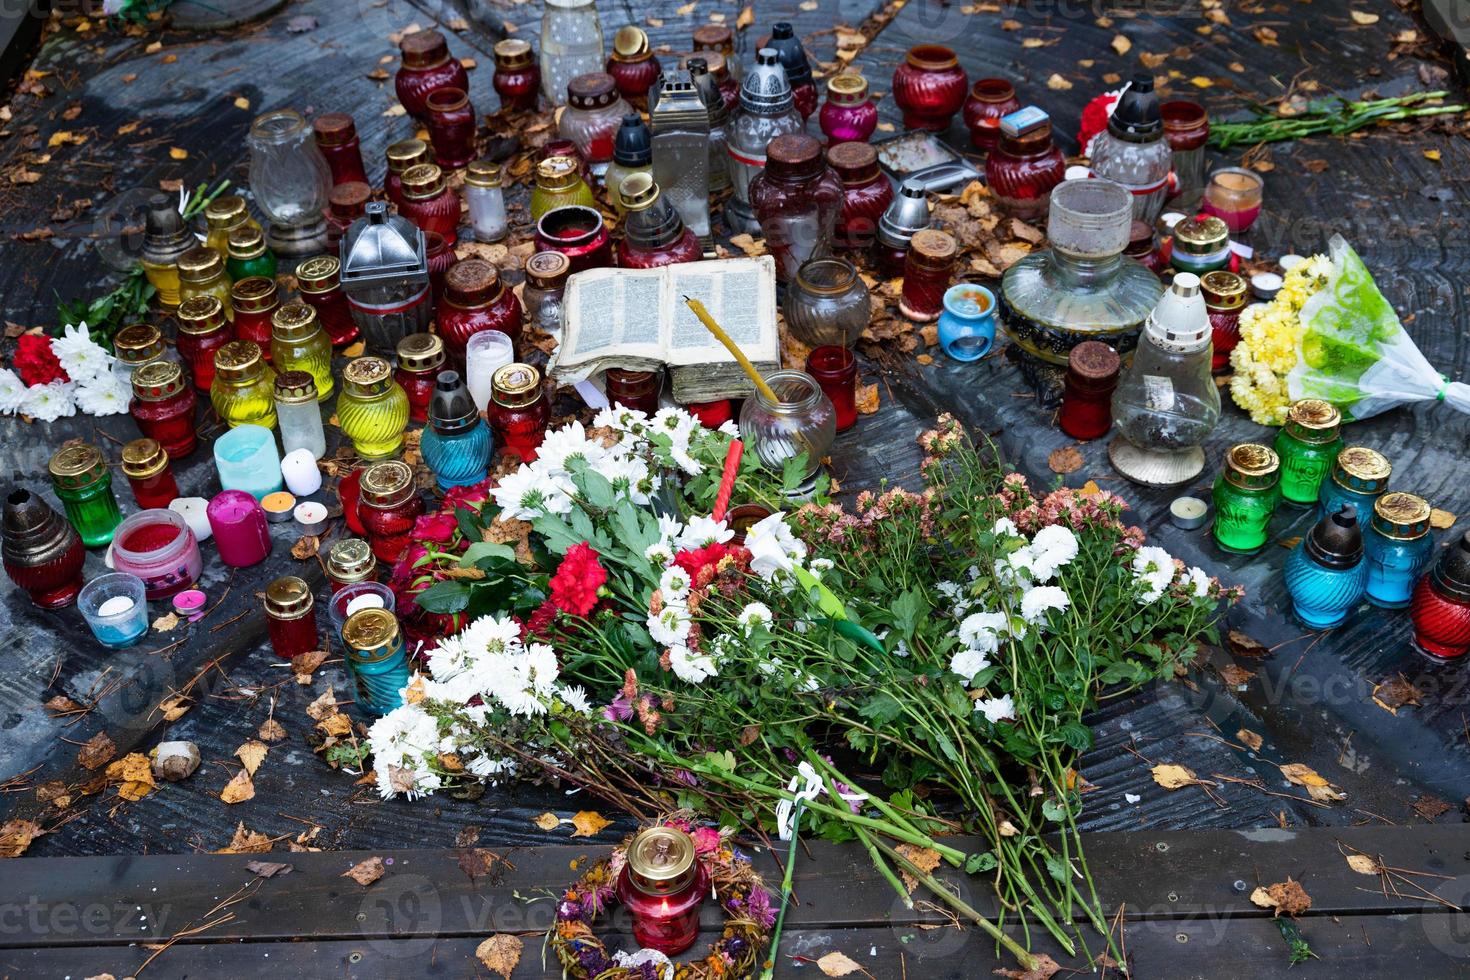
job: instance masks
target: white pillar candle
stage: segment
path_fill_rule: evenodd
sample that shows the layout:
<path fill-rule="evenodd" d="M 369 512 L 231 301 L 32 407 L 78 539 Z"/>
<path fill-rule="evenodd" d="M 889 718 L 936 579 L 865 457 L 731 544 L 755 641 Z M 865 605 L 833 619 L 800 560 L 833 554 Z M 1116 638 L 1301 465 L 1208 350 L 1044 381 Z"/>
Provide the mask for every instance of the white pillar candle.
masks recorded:
<path fill-rule="evenodd" d="M 206 512 L 209 501 L 201 497 L 179 497 L 169 503 L 168 508 L 182 516 L 194 534 L 197 541 L 202 542 L 211 538 L 213 533 Z"/>
<path fill-rule="evenodd" d="M 472 335 L 466 345 L 466 384 L 478 411 L 484 412 L 491 398 L 492 376 L 497 369 L 515 361 L 514 345 L 509 336 L 497 330 L 484 330 Z"/>
<path fill-rule="evenodd" d="M 281 462 L 281 471 L 289 490 L 297 497 L 304 497 L 316 492 L 322 486 L 322 477 L 314 456 L 309 449 L 299 448 L 287 454 Z"/>

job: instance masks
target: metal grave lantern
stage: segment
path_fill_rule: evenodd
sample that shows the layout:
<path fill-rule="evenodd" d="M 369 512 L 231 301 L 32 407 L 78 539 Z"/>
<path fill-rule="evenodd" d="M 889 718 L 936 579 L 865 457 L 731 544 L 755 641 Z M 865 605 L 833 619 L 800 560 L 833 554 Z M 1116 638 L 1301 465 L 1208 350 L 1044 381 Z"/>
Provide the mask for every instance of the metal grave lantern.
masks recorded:
<path fill-rule="evenodd" d="M 353 222 L 340 244 L 341 284 L 348 298 L 351 314 L 371 350 L 391 353 L 403 336 L 428 331 L 433 312 L 424 232 L 404 217 L 389 214 L 385 202 L 367 203 L 364 216 Z"/>

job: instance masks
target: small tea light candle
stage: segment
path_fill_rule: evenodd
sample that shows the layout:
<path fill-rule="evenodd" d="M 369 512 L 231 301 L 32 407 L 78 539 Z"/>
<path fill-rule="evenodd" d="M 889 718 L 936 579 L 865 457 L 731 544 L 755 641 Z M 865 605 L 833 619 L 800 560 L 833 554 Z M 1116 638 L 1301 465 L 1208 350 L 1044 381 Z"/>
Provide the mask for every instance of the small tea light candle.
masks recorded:
<path fill-rule="evenodd" d="M 185 521 L 193 532 L 197 541 L 202 542 L 209 539 L 213 532 L 207 516 L 208 500 L 201 497 L 179 497 L 170 502 L 168 508 L 183 517 Z"/>
<path fill-rule="evenodd" d="M 1208 511 L 1208 506 L 1204 501 L 1197 498 L 1185 496 L 1176 499 L 1170 503 L 1170 512 L 1171 522 L 1177 527 L 1188 530 L 1196 529 L 1204 524 Z"/>
<path fill-rule="evenodd" d="M 136 604 L 130 596 L 118 595 L 104 601 L 98 608 L 97 614 L 104 618 L 117 616 L 132 610 Z"/>
<path fill-rule="evenodd" d="M 287 491 L 279 491 L 265 495 L 260 502 L 269 523 L 282 523 L 291 519 L 292 513 L 296 505 L 295 497 Z"/>
<path fill-rule="evenodd" d="M 306 497 L 318 491 L 322 484 L 322 476 L 310 449 L 300 448 L 287 454 L 282 460 L 280 466 L 288 491 L 297 497 Z"/>
<path fill-rule="evenodd" d="M 1092 175 L 1091 167 L 1080 165 L 1068 165 L 1064 172 L 1064 180 L 1068 181 L 1082 179 L 1090 179 Z"/>
<path fill-rule="evenodd" d="M 1305 257 L 1295 254 L 1287 254 L 1280 257 L 1278 261 L 1278 266 L 1283 274 L 1288 273 L 1301 264 L 1306 261 Z"/>
<path fill-rule="evenodd" d="M 293 512 L 294 519 L 307 534 L 320 534 L 325 530 L 328 517 L 328 512 L 326 506 L 318 502 L 312 501 L 305 501 L 297 505 Z"/>
<path fill-rule="evenodd" d="M 385 608 L 385 602 L 381 596 L 373 593 L 365 593 L 356 596 L 347 603 L 345 610 L 348 617 L 360 610 L 374 608 Z"/>
<path fill-rule="evenodd" d="M 1246 232 L 1257 219 L 1262 208 L 1264 182 L 1259 174 L 1242 168 L 1224 168 L 1213 173 L 1206 187 L 1201 205 L 1202 212 L 1220 217 L 1225 222 L 1232 233 Z"/>
<path fill-rule="evenodd" d="M 207 597 L 203 591 L 198 589 L 188 589 L 174 596 L 172 601 L 174 613 L 192 622 L 202 617 Z"/>
<path fill-rule="evenodd" d="M 1265 272 L 1252 274 L 1250 281 L 1251 291 L 1258 299 L 1269 302 L 1278 294 L 1283 285 L 1283 278 L 1275 273 Z"/>

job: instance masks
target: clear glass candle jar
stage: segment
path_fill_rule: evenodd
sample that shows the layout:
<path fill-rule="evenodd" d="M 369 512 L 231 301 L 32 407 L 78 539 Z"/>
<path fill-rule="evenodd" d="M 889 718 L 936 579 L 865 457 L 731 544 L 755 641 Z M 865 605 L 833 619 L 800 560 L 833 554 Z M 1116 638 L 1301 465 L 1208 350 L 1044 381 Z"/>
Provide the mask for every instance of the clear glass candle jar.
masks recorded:
<path fill-rule="evenodd" d="M 267 242 L 277 254 L 294 256 L 315 254 L 325 247 L 325 212 L 331 180 L 331 173 L 303 118 L 293 110 L 279 110 L 258 116 L 252 123 L 247 141 L 250 149 L 249 182 L 254 201 L 269 218 Z"/>
<path fill-rule="evenodd" d="M 145 437 L 130 442 L 124 445 L 122 453 L 122 470 L 132 489 L 136 502 L 143 509 L 165 508 L 180 495 L 176 480 L 172 472 L 168 454 L 155 439 Z"/>
<path fill-rule="evenodd" d="M 958 246 L 951 234 L 935 229 L 924 229 L 913 236 L 907 253 L 899 307 L 902 314 L 909 319 L 921 322 L 935 321 L 943 311 L 943 298 L 950 284 L 958 254 Z"/>
<path fill-rule="evenodd" d="M 631 111 L 631 107 L 618 93 L 614 79 L 603 71 L 599 70 L 572 78 L 567 87 L 567 108 L 562 112 L 558 121 L 558 133 L 575 144 L 583 160 L 592 165 L 595 172 L 612 159 L 613 143 L 623 115 Z"/>
<path fill-rule="evenodd" d="M 833 243 L 838 249 L 867 250 L 875 244 L 879 221 L 894 199 L 893 185 L 880 169 L 876 149 L 865 142 L 840 142 L 827 149 L 827 160 L 843 185 L 843 202 L 841 214 L 834 230 Z"/>
<path fill-rule="evenodd" d="M 1345 503 L 1354 505 L 1360 513 L 1371 513 L 1375 500 L 1387 490 L 1392 471 L 1391 465 L 1384 455 L 1367 447 L 1349 446 L 1338 453 L 1330 472 L 1330 477 L 1322 482 L 1319 498 L 1319 514 L 1331 514 Z"/>
<path fill-rule="evenodd" d="M 3 511 L 3 564 L 6 574 L 39 607 L 49 609 L 61 608 L 74 602 L 83 585 L 82 573 L 86 557 L 85 547 L 75 528 L 39 496 L 17 487 L 6 494 Z"/>
<path fill-rule="evenodd" d="M 402 690 L 409 684 L 410 672 L 400 627 L 392 611 L 380 608 L 366 608 L 353 613 L 342 626 L 341 635 L 348 652 L 347 665 L 356 685 L 357 694 L 356 703 L 363 711 L 380 716 L 385 715 L 402 704 Z"/>
<path fill-rule="evenodd" d="M 412 468 L 400 460 L 383 460 L 372 464 L 363 471 L 358 511 L 374 554 L 379 561 L 390 564 L 398 561 L 408 546 L 410 533 L 416 519 L 424 514 L 424 504 L 414 485 Z"/>
<path fill-rule="evenodd" d="M 801 40 L 795 36 L 793 24 L 783 21 L 773 24 L 772 33 L 761 47 L 775 50 L 792 92 L 794 105 L 800 116 L 804 129 L 806 121 L 817 109 L 817 93 L 809 60 Z"/>
<path fill-rule="evenodd" d="M 1212 496 L 1215 509 L 1212 532 L 1216 544 L 1224 551 L 1240 554 L 1254 554 L 1264 546 L 1268 538 L 1270 520 L 1279 501 L 1279 459 L 1271 449 L 1257 444 L 1239 444 L 1228 450 L 1223 470 L 1215 482 Z"/>
<path fill-rule="evenodd" d="M 550 416 L 550 407 L 545 395 L 540 371 L 531 365 L 513 363 L 497 369 L 492 379 L 492 404 L 488 413 L 496 442 L 504 452 L 517 456 L 524 462 L 533 462 L 544 439 Z"/>
<path fill-rule="evenodd" d="M 401 215 L 407 218 L 425 232 L 435 232 L 443 236 L 448 245 L 453 246 L 456 240 L 461 211 L 460 199 L 446 184 L 441 169 L 435 164 L 423 164 L 411 168 L 402 175 L 402 192 L 404 200 L 399 209 Z"/>
<path fill-rule="evenodd" d="M 237 195 L 224 195 L 214 199 L 205 207 L 205 217 L 207 230 L 205 245 L 222 255 L 228 254 L 228 243 L 230 234 L 238 228 L 252 226 L 263 231 L 250 215 L 244 198 Z"/>
<path fill-rule="evenodd" d="M 827 80 L 827 98 L 819 113 L 819 126 L 831 145 L 852 141 L 865 144 L 875 132 L 878 120 L 878 111 L 870 95 L 868 82 L 862 75 L 855 72 L 841 72 Z"/>
<path fill-rule="evenodd" d="M 176 349 L 189 368 L 195 388 L 201 392 L 209 392 L 214 377 L 214 354 L 233 339 L 233 330 L 223 314 L 223 307 L 217 297 L 211 295 L 193 298 L 180 304 L 176 314 L 177 324 Z"/>
<path fill-rule="evenodd" d="M 185 377 L 181 365 L 172 361 L 156 361 L 135 371 L 132 377 L 133 397 L 128 408 L 143 435 L 158 441 L 173 459 L 182 459 L 191 454 L 197 446 L 195 418 L 197 395 L 193 387 Z"/>
<path fill-rule="evenodd" d="M 199 243 L 185 225 L 177 207 L 174 197 L 160 192 L 149 197 L 145 226 L 142 255 L 140 261 L 148 282 L 155 287 L 160 304 L 167 308 L 177 306 L 180 300 L 177 259 Z"/>
<path fill-rule="evenodd" d="M 318 400 L 326 400 L 336 388 L 331 368 L 332 346 L 326 334 L 321 328 L 314 308 L 302 302 L 293 302 L 277 308 L 272 318 L 272 364 L 278 372 L 305 371 L 311 374 L 315 382 Z"/>
<path fill-rule="evenodd" d="M 1445 659 L 1463 656 L 1470 648 L 1470 532 L 1443 551 L 1431 571 L 1420 578 L 1411 601 L 1411 614 L 1416 646 L 1431 657 Z"/>
<path fill-rule="evenodd" d="M 816 381 L 833 405 L 836 432 L 844 431 L 854 425 L 857 419 L 856 394 L 857 360 L 853 351 L 843 346 L 825 345 L 814 348 L 808 355 L 805 366 L 807 373 Z"/>
<path fill-rule="evenodd" d="M 663 371 L 638 371 L 609 368 L 604 377 L 607 398 L 611 404 L 639 411 L 650 417 L 659 410 L 659 398 L 663 382 Z"/>
<path fill-rule="evenodd" d="M 1028 107 L 1003 117 L 999 124 L 1000 138 L 997 146 L 988 154 L 985 165 L 986 182 L 1002 207 L 1013 216 L 1029 222 L 1046 216 L 1052 190 L 1065 179 L 1066 160 L 1053 143 L 1050 117 L 1037 107 Z"/>
<path fill-rule="evenodd" d="M 428 406 L 434 390 L 436 377 L 445 362 L 445 345 L 440 336 L 427 333 L 411 334 L 399 342 L 396 351 L 398 363 L 393 378 L 404 390 L 408 398 L 410 419 L 419 422 L 427 421 Z"/>
<path fill-rule="evenodd" d="M 337 413 L 340 427 L 352 442 L 357 454 L 366 459 L 382 459 L 397 454 L 402 447 L 410 410 L 406 391 L 393 379 L 391 369 L 387 361 L 379 357 L 367 356 L 350 361 L 343 371 L 343 388 L 337 403 Z"/>
<path fill-rule="evenodd" d="M 1186 100 L 1174 100 L 1162 103 L 1160 110 L 1165 138 L 1172 151 L 1174 185 L 1170 198 L 1178 201 L 1185 209 L 1192 209 L 1198 202 L 1204 186 L 1205 149 L 1210 130 L 1208 115 L 1204 107 L 1195 102 Z"/>
<path fill-rule="evenodd" d="M 740 413 L 739 426 L 742 438 L 767 470 L 780 474 L 790 460 L 804 456 L 804 468 L 801 473 L 801 490 L 812 484 L 835 438 L 836 428 L 835 408 L 816 380 L 803 371 L 781 370 L 765 375 L 765 380 L 779 400 L 774 402 L 758 390 L 745 399 Z"/>
<path fill-rule="evenodd" d="M 540 74 L 530 42 L 515 38 L 508 38 L 497 42 L 493 49 L 495 69 L 491 84 L 499 96 L 502 110 L 521 111 L 535 111 L 540 80 Z"/>
<path fill-rule="evenodd" d="M 288 455 L 299 449 L 305 449 L 316 459 L 322 458 L 326 453 L 325 437 L 319 396 L 314 378 L 309 372 L 300 370 L 282 372 L 275 380 L 273 395 L 284 455 Z"/>
<path fill-rule="evenodd" d="M 273 317 L 280 304 L 279 288 L 276 279 L 260 276 L 253 276 L 237 281 L 232 288 L 232 300 L 236 307 L 234 333 L 236 339 L 249 341 L 259 346 L 266 360 L 271 361 L 273 354 L 271 350 Z"/>
<path fill-rule="evenodd" d="M 464 366 L 466 346 L 470 337 L 481 331 L 496 330 L 515 340 L 521 336 L 523 315 L 520 301 L 502 281 L 494 264 L 484 259 L 468 258 L 456 262 L 445 274 L 444 298 L 437 311 L 438 334 L 453 365 L 458 368 Z"/>
<path fill-rule="evenodd" d="M 238 568 L 249 567 L 264 561 L 271 552 L 271 540 L 266 515 L 258 500 L 250 494 L 241 490 L 227 489 L 213 497 L 206 508 L 207 517 L 220 559 L 225 565 Z"/>
<path fill-rule="evenodd" d="M 365 206 L 371 198 L 372 190 L 366 182 L 349 182 L 334 185 L 329 196 L 330 202 L 327 223 L 329 248 L 338 250 L 341 241 L 350 225 L 365 213 Z"/>
<path fill-rule="evenodd" d="M 135 643 L 147 632 L 149 624 L 148 611 L 144 585 L 137 576 L 123 572 L 112 572 L 94 578 L 83 587 L 77 598 L 78 608 L 97 641 L 107 648 L 120 649 L 128 647 Z"/>
<path fill-rule="evenodd" d="M 263 500 L 283 489 L 283 478 L 273 430 L 258 425 L 242 424 L 223 434 L 213 445 L 213 456 L 221 487 L 225 489 L 246 491 L 258 500 Z"/>
<path fill-rule="evenodd" d="M 376 561 L 367 542 L 360 538 L 348 537 L 337 541 L 330 547 L 324 567 L 331 594 L 335 596 L 349 586 L 373 580 L 376 570 Z"/>
<path fill-rule="evenodd" d="M 1288 502 L 1306 505 L 1317 504 L 1322 486 L 1343 446 L 1340 434 L 1341 415 L 1337 408 L 1329 402 L 1317 399 L 1301 399 L 1289 406 L 1285 423 L 1275 440 L 1274 447 L 1281 461 L 1281 495 Z"/>
<path fill-rule="evenodd" d="M 458 170 L 475 158 L 476 114 L 465 90 L 457 87 L 444 87 L 430 93 L 426 101 L 428 115 L 427 126 L 436 162 L 444 170 Z"/>
<path fill-rule="evenodd" d="M 1058 424 L 1063 432 L 1075 439 L 1090 440 L 1105 435 L 1112 425 L 1111 399 L 1119 380 L 1121 359 L 1114 349 L 1099 341 L 1086 341 L 1073 348 L 1069 355 L 1067 372 Z"/>
<path fill-rule="evenodd" d="M 844 201 L 843 187 L 835 172 L 825 163 L 820 142 L 801 133 L 777 136 L 767 147 L 767 165 L 749 184 L 749 198 L 771 254 L 775 258 L 777 282 L 785 283 L 794 278 L 802 264 L 814 255 L 821 255 L 830 244 Z"/>
<path fill-rule="evenodd" d="M 988 152 L 997 146 L 1001 139 L 1000 119 L 1023 108 L 1010 81 L 998 78 L 985 78 L 974 83 L 963 106 L 962 118 L 970 133 L 971 142 L 977 149 Z"/>
<path fill-rule="evenodd" d="M 274 580 L 266 587 L 263 606 L 267 621 L 268 635 L 273 651 L 278 658 L 288 661 L 299 655 L 320 649 L 313 595 L 305 580 L 295 576 L 284 576 Z"/>
<path fill-rule="evenodd" d="M 466 358 L 465 378 L 471 397 L 480 413 L 485 413 L 490 405 L 494 373 L 501 368 L 515 362 L 516 358 L 514 345 L 509 337 L 497 331 L 485 331 L 471 336 L 466 346 Z"/>
<path fill-rule="evenodd" d="M 1229 231 L 1224 222 L 1217 217 L 1206 215 L 1197 217 L 1188 217 L 1175 224 L 1171 238 L 1170 263 L 1174 270 L 1202 275 L 1208 272 L 1222 269 L 1229 263 L 1231 255 Z"/>
<path fill-rule="evenodd" d="M 1394 609 L 1405 608 L 1410 605 L 1415 585 L 1433 557 L 1433 543 L 1430 534 L 1431 507 L 1423 497 L 1393 490 L 1377 498 L 1364 538 L 1364 547 L 1367 566 L 1366 599 L 1376 607 Z"/>
<path fill-rule="evenodd" d="M 625 25 L 615 33 L 612 52 L 604 66 L 604 71 L 612 78 L 621 97 L 640 110 L 649 106 L 649 91 L 662 73 L 661 65 L 651 48 L 648 36 L 643 30 L 633 25 Z"/>
<path fill-rule="evenodd" d="M 112 551 L 115 571 L 136 575 L 144 582 L 146 598 L 150 600 L 164 599 L 193 586 L 201 574 L 202 562 L 197 540 L 182 516 L 168 509 L 147 509 L 131 515 L 118 526 L 115 533 Z"/>
<path fill-rule="evenodd" d="M 1231 351 L 1240 343 L 1239 319 L 1247 300 L 1249 285 L 1243 277 L 1233 272 L 1218 270 L 1207 273 L 1200 278 L 1212 329 L 1212 370 L 1218 373 L 1229 369 Z"/>
<path fill-rule="evenodd" d="M 610 236 L 599 211 L 590 206 L 569 205 L 550 209 L 538 222 L 534 242 L 537 250 L 553 250 L 561 253 L 569 259 L 571 273 L 612 266 L 612 252 Z"/>
<path fill-rule="evenodd" d="M 327 163 L 334 185 L 352 182 L 368 183 L 361 152 L 360 142 L 352 115 L 339 112 L 326 112 L 313 118 L 312 127 L 317 146 Z"/>
<path fill-rule="evenodd" d="M 508 222 L 503 191 L 500 165 L 486 159 L 470 162 L 467 169 L 463 191 L 475 240 L 487 243 L 500 241 L 508 233 Z"/>
<path fill-rule="evenodd" d="M 810 259 L 800 267 L 793 282 L 788 286 L 783 303 L 783 314 L 788 332 L 798 341 L 810 347 L 825 346 L 852 347 L 869 324 L 871 313 L 869 290 L 853 265 L 846 260 L 833 258 Z"/>
<path fill-rule="evenodd" d="M 1242 168 L 1223 168 L 1212 173 L 1206 185 L 1200 207 L 1204 213 L 1215 216 L 1223 220 L 1232 233 L 1241 233 L 1249 229 L 1257 219 L 1262 209 L 1264 180 L 1258 173 Z"/>
<path fill-rule="evenodd" d="M 263 360 L 261 348 L 251 341 L 237 340 L 226 345 L 217 352 L 215 361 L 216 377 L 210 393 L 213 407 L 218 417 L 232 427 L 244 424 L 252 424 L 270 428 L 275 427 L 276 417 L 273 395 L 276 374 Z"/>
<path fill-rule="evenodd" d="M 758 233 L 761 226 L 752 209 L 749 193 L 750 184 L 767 165 L 767 147 L 780 135 L 804 133 L 804 117 L 797 111 L 785 72 L 774 49 L 764 48 L 758 52 L 755 67 L 743 77 L 738 110 L 731 118 L 727 130 L 727 146 L 733 194 L 725 203 L 725 220 L 732 233 Z"/>
<path fill-rule="evenodd" d="M 524 283 L 521 298 L 525 322 L 534 324 L 540 331 L 559 335 L 562 325 L 562 304 L 567 277 L 570 273 L 570 260 L 558 251 L 541 251 L 532 255 L 526 262 Z"/>
<path fill-rule="evenodd" d="M 402 189 L 402 175 L 408 170 L 416 166 L 433 162 L 426 142 L 415 137 L 390 144 L 385 150 L 386 168 L 384 187 L 384 194 L 395 207 L 402 207 L 404 200 Z"/>
<path fill-rule="evenodd" d="M 114 531 L 122 518 L 112 487 L 112 474 L 96 446 L 74 443 L 62 447 L 50 457 L 48 468 L 56 495 L 61 500 L 68 520 L 87 547 L 101 547 L 112 541 Z"/>
<path fill-rule="evenodd" d="M 358 338 L 359 332 L 352 318 L 347 298 L 340 285 L 340 260 L 331 254 L 308 258 L 297 265 L 296 274 L 300 299 L 316 310 L 319 322 L 335 347 L 345 346 Z"/>
<path fill-rule="evenodd" d="M 683 831 L 669 826 L 655 826 L 640 832 L 627 847 L 627 859 L 616 879 L 615 890 L 619 901 L 632 917 L 634 937 L 641 947 L 675 957 L 689 949 L 698 938 L 700 911 L 705 897 L 711 890 L 708 872 L 696 855 L 693 839 Z"/>
<path fill-rule="evenodd" d="M 925 44 L 912 47 L 893 75 L 892 90 L 895 101 L 902 111 L 905 128 L 939 132 L 946 129 L 955 113 L 963 107 L 968 87 L 968 79 L 953 50 L 937 44 Z"/>
<path fill-rule="evenodd" d="M 451 55 L 444 35 L 437 30 L 424 30 L 404 35 L 400 42 L 401 64 L 395 76 L 395 90 L 399 101 L 408 113 L 423 124 L 429 120 L 428 99 L 434 93 L 446 88 L 455 88 L 466 92 L 469 87 L 468 74 L 462 63 Z"/>
<path fill-rule="evenodd" d="M 220 254 L 205 246 L 197 246 L 184 253 L 178 260 L 180 286 L 179 291 L 180 301 L 196 296 L 211 295 L 220 300 L 227 319 L 233 319 L 230 290 L 231 282 L 225 271 L 223 259 Z"/>
<path fill-rule="evenodd" d="M 390 586 L 376 581 L 366 580 L 353 582 L 336 589 L 331 570 L 326 575 L 334 587 L 327 608 L 335 637 L 340 639 L 347 620 L 352 615 L 364 609 L 378 609 L 393 613 L 396 608 L 394 592 Z M 360 547 L 366 555 L 370 568 L 376 568 L 376 559 L 366 541 L 350 538 L 341 543 L 349 543 Z M 330 570 L 331 560 L 330 555 L 327 562 Z"/>
<path fill-rule="evenodd" d="M 549 105 L 563 105 L 567 100 L 568 86 L 575 78 L 590 73 L 601 73 L 604 63 L 603 35 L 594 0 L 544 0 L 540 37 L 540 72 L 542 93 Z"/>
<path fill-rule="evenodd" d="M 577 205 L 595 208 L 596 202 L 589 187 L 581 177 L 578 160 L 567 156 L 551 156 L 537 164 L 535 184 L 531 195 L 530 212 L 533 220 L 537 221 L 549 211 L 560 206 Z"/>
<path fill-rule="evenodd" d="M 661 189 L 647 173 L 638 173 L 622 181 L 618 192 L 625 218 L 623 226 L 624 236 L 617 246 L 617 263 L 621 268 L 653 268 L 682 262 L 699 261 L 703 256 L 703 250 L 693 230 L 687 227 L 676 209 L 661 193 Z"/>

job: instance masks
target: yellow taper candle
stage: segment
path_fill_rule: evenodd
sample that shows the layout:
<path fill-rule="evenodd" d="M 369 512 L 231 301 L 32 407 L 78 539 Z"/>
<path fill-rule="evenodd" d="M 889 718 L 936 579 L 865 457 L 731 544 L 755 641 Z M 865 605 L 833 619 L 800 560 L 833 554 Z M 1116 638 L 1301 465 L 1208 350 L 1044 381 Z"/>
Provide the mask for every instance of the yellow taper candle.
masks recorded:
<path fill-rule="evenodd" d="M 759 392 L 773 404 L 780 404 L 782 400 L 777 396 L 744 353 L 711 316 L 701 301 L 685 296 L 684 300 L 693 313 L 711 333 L 732 355 L 751 380 Z"/>

